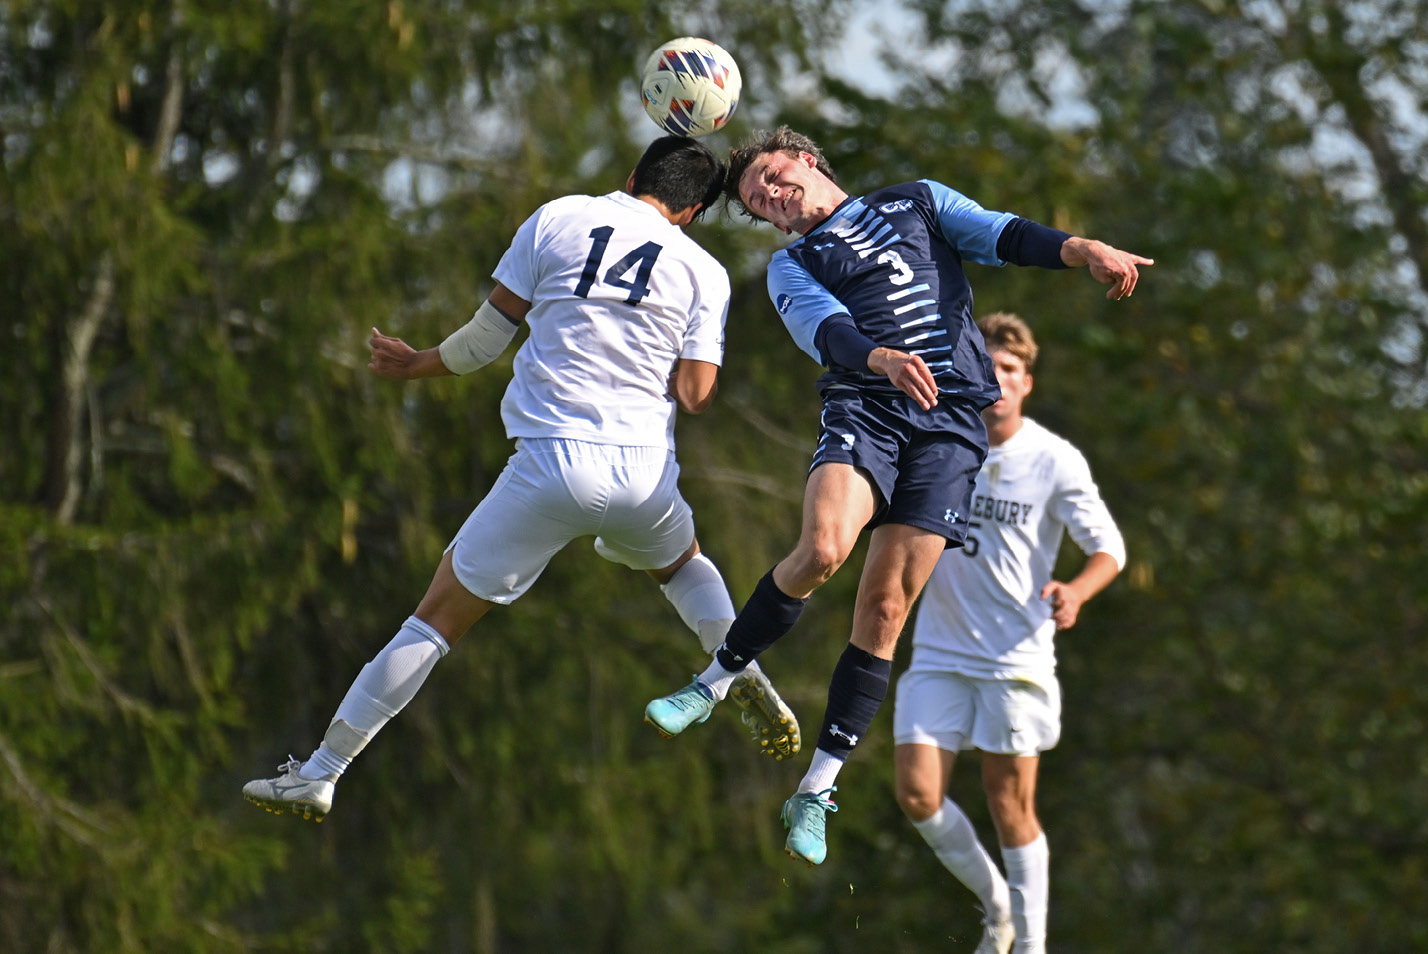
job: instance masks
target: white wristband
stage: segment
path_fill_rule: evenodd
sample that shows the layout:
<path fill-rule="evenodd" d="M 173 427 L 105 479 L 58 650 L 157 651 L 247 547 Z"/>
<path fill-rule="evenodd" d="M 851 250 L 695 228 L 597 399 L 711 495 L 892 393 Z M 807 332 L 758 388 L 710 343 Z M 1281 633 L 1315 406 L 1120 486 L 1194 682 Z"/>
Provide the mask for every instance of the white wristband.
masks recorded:
<path fill-rule="evenodd" d="M 514 336 L 518 326 L 487 300 L 479 307 L 470 321 L 444 340 L 438 348 L 442 363 L 453 373 L 459 375 L 468 373 L 485 365 L 501 354 Z"/>

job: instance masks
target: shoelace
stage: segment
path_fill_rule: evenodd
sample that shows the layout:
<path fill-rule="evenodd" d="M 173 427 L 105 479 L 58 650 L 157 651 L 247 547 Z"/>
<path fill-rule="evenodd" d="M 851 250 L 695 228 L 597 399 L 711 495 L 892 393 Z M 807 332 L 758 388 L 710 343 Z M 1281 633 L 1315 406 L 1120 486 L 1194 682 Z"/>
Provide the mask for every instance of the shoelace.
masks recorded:
<path fill-rule="evenodd" d="M 283 774 L 297 774 L 303 763 L 295 758 L 290 754 L 287 762 L 283 763 L 278 766 L 278 771 Z"/>
<path fill-rule="evenodd" d="M 800 793 L 809 797 L 799 799 L 797 803 L 797 813 L 799 820 L 807 827 L 815 830 L 821 835 L 824 829 L 824 814 L 812 811 L 816 807 L 822 807 L 825 812 L 838 812 L 838 807 L 832 800 L 831 795 L 838 787 L 834 786 L 819 793 Z"/>
<path fill-rule="evenodd" d="M 692 709 L 701 708 L 709 701 L 709 697 L 697 681 L 685 687 L 670 698 L 670 702 L 677 707 L 683 709 Z"/>

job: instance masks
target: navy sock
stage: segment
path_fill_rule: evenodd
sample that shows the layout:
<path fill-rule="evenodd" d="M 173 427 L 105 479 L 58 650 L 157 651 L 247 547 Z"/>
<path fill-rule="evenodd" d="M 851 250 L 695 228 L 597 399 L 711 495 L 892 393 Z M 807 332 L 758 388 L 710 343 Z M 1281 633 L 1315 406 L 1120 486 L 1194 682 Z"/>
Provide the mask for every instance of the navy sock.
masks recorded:
<path fill-rule="evenodd" d="M 762 652 L 792 629 L 802 612 L 807 600 L 785 595 L 775 584 L 772 569 L 760 581 L 728 631 L 723 646 L 714 654 L 720 665 L 732 672 L 741 671 Z"/>
<path fill-rule="evenodd" d="M 816 748 L 845 760 L 867 731 L 887 693 L 892 667 L 891 661 L 879 658 L 850 644 L 845 650 L 835 667 L 829 686 L 828 703 Z"/>

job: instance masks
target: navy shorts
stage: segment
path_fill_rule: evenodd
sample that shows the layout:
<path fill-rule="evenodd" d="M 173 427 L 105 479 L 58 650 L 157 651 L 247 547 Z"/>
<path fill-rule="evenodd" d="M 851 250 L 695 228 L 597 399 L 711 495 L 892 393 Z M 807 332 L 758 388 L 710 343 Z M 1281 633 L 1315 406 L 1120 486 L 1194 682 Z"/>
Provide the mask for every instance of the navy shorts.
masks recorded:
<path fill-rule="evenodd" d="M 809 471 L 825 463 L 848 463 L 866 474 L 881 497 L 869 527 L 889 523 L 911 525 L 945 536 L 948 547 L 961 546 L 965 539 L 974 481 L 988 452 L 986 430 L 978 409 L 969 403 L 942 396 L 936 407 L 925 411 L 909 396 L 877 394 L 850 388 L 830 388 L 824 392 L 819 444 Z"/>

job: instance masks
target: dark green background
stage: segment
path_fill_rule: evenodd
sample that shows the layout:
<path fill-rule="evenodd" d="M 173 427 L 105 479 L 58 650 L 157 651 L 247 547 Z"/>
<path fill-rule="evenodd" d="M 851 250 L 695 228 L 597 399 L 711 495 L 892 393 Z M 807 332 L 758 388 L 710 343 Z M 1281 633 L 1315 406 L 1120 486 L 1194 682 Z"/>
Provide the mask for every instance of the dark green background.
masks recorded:
<path fill-rule="evenodd" d="M 891 89 L 874 97 L 821 70 L 853 4 L 786 0 L 604 4 L 390 0 L 2 0 L 0 11 L 0 421 L 0 949 L 16 952 L 970 952 L 979 915 L 893 804 L 889 704 L 841 777 L 829 862 L 812 871 L 785 858 L 777 809 L 806 766 L 759 759 L 730 711 L 672 743 L 640 724 L 642 704 L 703 666 L 695 643 L 651 582 L 573 545 L 520 604 L 483 620 L 346 777 L 323 826 L 262 814 L 238 798 L 240 784 L 313 747 L 349 681 L 411 611 L 447 541 L 510 451 L 496 413 L 510 358 L 467 378 L 398 385 L 364 371 L 371 326 L 429 346 L 470 316 L 516 224 L 549 197 L 618 188 L 655 129 L 637 112 L 636 73 L 649 49 L 682 32 L 714 37 L 740 59 L 746 98 L 718 150 L 756 126 L 787 120 L 820 140 L 851 192 L 926 175 L 983 202 L 1156 258 L 1131 300 L 1110 304 L 1086 274 L 970 267 L 979 310 L 1015 309 L 1031 321 L 1044 348 L 1028 413 L 1083 448 L 1128 539 L 1130 566 L 1059 643 L 1066 707 L 1063 745 L 1044 759 L 1040 803 L 1052 850 L 1051 948 L 1059 954 L 1403 952 L 1428 948 L 1422 901 L 1428 854 L 1425 349 L 1425 3 L 1411 2 L 932 3 L 888 24 Z M 720 214 L 691 232 L 729 266 L 735 286 L 720 400 L 679 427 L 685 493 L 737 603 L 792 544 L 817 411 L 814 366 L 789 341 L 764 293 L 761 267 L 781 235 Z M 856 558 L 764 661 L 812 731 L 849 624 Z M 991 839 L 973 765 L 965 764 L 953 792 Z"/>

